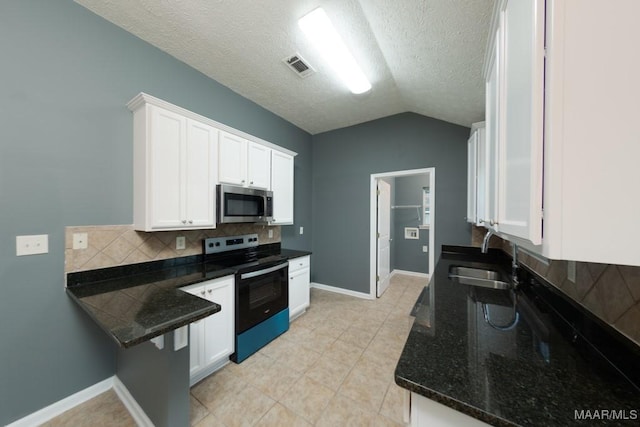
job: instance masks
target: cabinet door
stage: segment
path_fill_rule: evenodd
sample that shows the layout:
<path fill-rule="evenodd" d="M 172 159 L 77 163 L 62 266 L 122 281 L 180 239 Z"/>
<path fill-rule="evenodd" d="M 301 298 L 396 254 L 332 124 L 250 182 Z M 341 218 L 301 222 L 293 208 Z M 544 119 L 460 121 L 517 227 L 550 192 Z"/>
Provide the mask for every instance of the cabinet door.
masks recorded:
<path fill-rule="evenodd" d="M 189 325 L 189 341 L 190 363 L 190 376 L 192 376 L 199 371 L 204 368 L 204 327 L 205 319 L 190 323 Z M 198 297 L 205 298 L 205 285 L 193 285 L 188 287 L 182 288 L 182 290 Z"/>
<path fill-rule="evenodd" d="M 232 184 L 241 186 L 245 185 L 246 180 L 247 152 L 247 140 L 234 135 L 220 130 L 219 143 L 219 181 L 222 183 Z"/>
<path fill-rule="evenodd" d="M 475 131 L 468 140 L 468 148 L 467 183 L 467 213 L 466 218 L 467 222 L 476 223 L 476 208 L 477 186 L 477 131 Z"/>
<path fill-rule="evenodd" d="M 499 231 L 540 244 L 542 237 L 542 181 L 544 70 L 544 0 L 508 0 L 501 11 L 502 49 L 503 57 L 499 64 L 502 68 L 500 87 L 498 132 L 499 158 L 498 219 Z"/>
<path fill-rule="evenodd" d="M 288 286 L 289 290 L 289 311 L 290 319 L 300 314 L 309 306 L 310 296 L 310 292 L 309 288 L 310 284 L 310 272 L 309 268 L 303 268 L 289 273 L 289 282 Z"/>
<path fill-rule="evenodd" d="M 215 186 L 217 179 L 215 158 L 218 146 L 218 131 L 211 126 L 188 119 L 187 126 L 186 153 L 186 163 L 185 172 L 186 188 L 183 221 L 186 221 L 186 226 L 191 226 L 199 228 L 208 228 L 215 227 Z"/>
<path fill-rule="evenodd" d="M 234 352 L 235 310 L 235 290 L 233 277 L 227 277 L 222 279 L 218 279 L 208 283 L 205 286 L 207 300 L 217 303 L 221 306 L 221 311 L 210 316 L 204 319 L 204 365 L 207 366 L 223 359 L 227 357 Z"/>
<path fill-rule="evenodd" d="M 273 219 L 272 224 L 293 224 L 294 220 L 294 158 L 288 154 L 273 150 L 272 155 L 271 182 L 271 188 L 273 192 Z"/>
<path fill-rule="evenodd" d="M 476 225 L 481 226 L 483 225 L 483 215 L 486 211 L 487 189 L 487 176 L 486 153 L 487 148 L 486 141 L 486 132 L 485 128 L 479 128 L 477 131 L 477 146 L 476 150 L 477 158 L 476 183 Z"/>
<path fill-rule="evenodd" d="M 149 178 L 150 185 L 148 202 L 151 210 L 151 227 L 155 229 L 160 228 L 174 228 L 182 226 L 182 202 L 181 197 L 185 190 L 182 178 L 183 165 L 181 165 L 186 136 L 186 118 L 182 116 L 155 106 L 150 106 L 151 126 L 149 138 Z"/>
<path fill-rule="evenodd" d="M 247 185 L 253 188 L 270 189 L 271 169 L 271 149 L 265 146 L 249 141 L 248 145 L 247 162 Z"/>
<path fill-rule="evenodd" d="M 488 228 L 497 229 L 496 221 L 498 216 L 498 198 L 497 194 L 498 190 L 498 169 L 497 165 L 498 155 L 498 143 L 499 135 L 498 131 L 499 117 L 499 78 L 500 68 L 498 65 L 502 59 L 501 46 L 501 38 L 502 32 L 499 27 L 496 31 L 496 44 L 493 49 L 493 57 L 487 78 L 486 87 L 486 128 L 484 153 L 479 154 L 483 156 L 480 161 L 485 169 L 485 193 L 483 206 L 478 206 L 478 220 L 477 224 Z"/>

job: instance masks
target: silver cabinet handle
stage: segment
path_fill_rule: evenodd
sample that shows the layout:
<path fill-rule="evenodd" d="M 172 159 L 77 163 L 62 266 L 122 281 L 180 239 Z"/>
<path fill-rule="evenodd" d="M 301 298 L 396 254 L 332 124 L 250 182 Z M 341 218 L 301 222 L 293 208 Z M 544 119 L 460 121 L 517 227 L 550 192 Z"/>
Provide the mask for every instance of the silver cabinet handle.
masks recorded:
<path fill-rule="evenodd" d="M 254 181 L 250 181 L 250 184 L 254 184 Z"/>
<path fill-rule="evenodd" d="M 193 220 L 189 220 L 189 224 L 193 224 Z"/>
<path fill-rule="evenodd" d="M 485 223 L 485 220 L 483 219 L 478 219 L 478 223 Z"/>
<path fill-rule="evenodd" d="M 207 290 L 208 293 L 212 293 L 212 289 L 208 289 L 210 290 Z"/>
<path fill-rule="evenodd" d="M 180 221 L 184 224 L 186 224 L 186 220 L 184 220 Z"/>
<path fill-rule="evenodd" d="M 204 296 L 205 296 L 205 291 L 203 291 L 205 290 L 201 291 L 201 295 Z"/>

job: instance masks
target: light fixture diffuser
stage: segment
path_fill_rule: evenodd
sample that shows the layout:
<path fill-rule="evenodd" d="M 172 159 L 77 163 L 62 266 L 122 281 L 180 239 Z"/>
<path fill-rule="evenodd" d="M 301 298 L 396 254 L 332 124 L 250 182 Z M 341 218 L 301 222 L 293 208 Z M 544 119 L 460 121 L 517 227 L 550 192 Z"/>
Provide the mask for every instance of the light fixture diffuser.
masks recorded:
<path fill-rule="evenodd" d="M 344 82 L 353 94 L 360 94 L 366 92 L 371 89 L 371 85 L 340 36 L 337 32 L 326 14 L 322 8 L 317 8 L 298 20 L 299 26 L 309 40 L 313 43 L 316 48 Z"/>

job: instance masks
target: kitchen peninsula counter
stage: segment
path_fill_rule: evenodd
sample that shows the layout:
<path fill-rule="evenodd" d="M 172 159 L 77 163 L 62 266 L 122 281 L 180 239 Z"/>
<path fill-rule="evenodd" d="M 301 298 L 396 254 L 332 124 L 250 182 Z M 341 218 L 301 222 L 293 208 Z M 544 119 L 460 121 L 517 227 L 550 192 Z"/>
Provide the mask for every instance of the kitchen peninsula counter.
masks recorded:
<path fill-rule="evenodd" d="M 395 382 L 405 389 L 492 425 L 503 426 L 559 426 L 601 423 L 611 425 L 635 425 L 640 415 L 640 394 L 638 368 L 640 359 L 638 346 L 570 303 L 549 285 L 525 271 L 518 291 L 486 289 L 459 283 L 448 277 L 451 266 L 465 266 L 510 272 L 510 258 L 500 251 L 490 250 L 488 254 L 481 254 L 478 248 L 444 246 L 432 279 L 418 300 L 414 312 L 416 317 L 395 372 Z M 575 418 L 603 410 L 616 411 L 615 420 Z"/>
<path fill-rule="evenodd" d="M 67 274 L 67 293 L 121 348 L 129 348 L 136 345 L 221 311 L 220 305 L 189 294 L 178 288 L 193 284 L 235 274 L 238 266 L 219 265 L 214 262 L 205 262 L 201 255 L 192 256 L 72 273 Z M 311 254 L 306 251 L 280 249 L 279 245 L 264 245 L 255 264 L 268 263 L 279 260 L 286 260 Z"/>

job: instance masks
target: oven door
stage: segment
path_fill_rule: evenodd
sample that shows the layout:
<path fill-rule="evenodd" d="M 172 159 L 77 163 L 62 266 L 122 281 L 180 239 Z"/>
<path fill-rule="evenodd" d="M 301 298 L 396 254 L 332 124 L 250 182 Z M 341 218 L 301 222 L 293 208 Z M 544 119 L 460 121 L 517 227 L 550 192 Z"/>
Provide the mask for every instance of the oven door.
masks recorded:
<path fill-rule="evenodd" d="M 239 273 L 237 278 L 236 295 L 236 335 L 241 333 L 285 309 L 288 307 L 288 265 L 286 261 L 275 265 L 261 266 L 260 270 Z"/>

